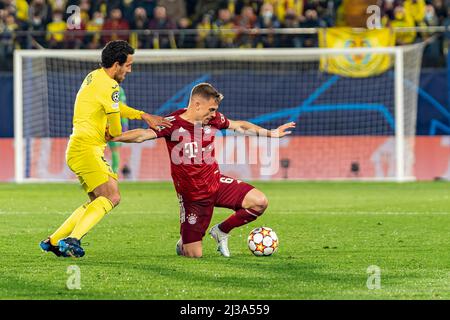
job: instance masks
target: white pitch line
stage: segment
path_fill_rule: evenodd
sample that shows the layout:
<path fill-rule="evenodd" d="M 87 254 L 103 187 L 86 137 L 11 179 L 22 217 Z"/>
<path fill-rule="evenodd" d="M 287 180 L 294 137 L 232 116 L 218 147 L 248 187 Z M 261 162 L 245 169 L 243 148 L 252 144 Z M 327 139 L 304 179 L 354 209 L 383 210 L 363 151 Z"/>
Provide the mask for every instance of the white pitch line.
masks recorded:
<path fill-rule="evenodd" d="M 279 215 L 449 215 L 450 211 L 448 212 L 395 212 L 391 211 L 385 212 L 353 211 L 353 212 L 313 211 L 302 211 L 300 212 L 272 212 L 272 214 Z M 67 215 L 71 213 L 69 209 L 67 212 L 6 212 L 0 211 L 0 215 L 40 215 L 44 214 L 59 215 Z M 143 215 L 141 214 L 161 215 L 172 214 L 170 213 L 178 214 L 178 212 L 175 208 L 173 211 L 159 211 L 159 212 L 150 210 L 146 211 L 130 211 L 120 212 L 121 214 L 126 215 Z"/>

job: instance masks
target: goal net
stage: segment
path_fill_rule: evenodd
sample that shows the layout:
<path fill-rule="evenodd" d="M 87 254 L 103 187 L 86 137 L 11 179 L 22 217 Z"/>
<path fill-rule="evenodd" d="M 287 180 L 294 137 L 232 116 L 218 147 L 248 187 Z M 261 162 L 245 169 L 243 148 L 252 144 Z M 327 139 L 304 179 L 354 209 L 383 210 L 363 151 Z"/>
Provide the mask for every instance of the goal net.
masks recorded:
<path fill-rule="evenodd" d="M 291 135 L 272 144 L 254 138 L 242 139 L 232 134 L 223 134 L 217 140 L 216 154 L 223 173 L 244 179 L 258 180 L 281 179 L 357 179 L 406 181 L 414 178 L 414 147 L 417 107 L 417 91 L 423 48 L 422 44 L 389 48 L 226 50 L 137 50 L 132 70 L 122 85 L 125 91 L 128 105 L 152 114 L 165 115 L 187 106 L 190 92 L 193 86 L 201 82 L 210 82 L 226 96 L 218 109 L 229 118 L 235 120 L 246 120 L 270 129 L 293 120 L 298 125 Z M 16 50 L 15 55 L 15 147 L 16 181 L 51 181 L 76 179 L 65 163 L 65 149 L 72 130 L 73 106 L 77 92 L 85 76 L 99 65 L 100 51 L 82 50 Z M 120 177 L 133 180 L 170 180 L 170 165 L 164 141 L 155 140 L 144 143 L 121 145 L 121 166 Z M 391 58 L 392 68 L 376 76 L 354 78 L 323 72 L 320 67 L 321 57 L 387 55 Z M 141 121 L 130 121 L 130 128 L 145 127 Z M 269 159 L 271 170 L 267 170 L 264 162 Z M 106 159 L 110 153 L 106 148 Z"/>

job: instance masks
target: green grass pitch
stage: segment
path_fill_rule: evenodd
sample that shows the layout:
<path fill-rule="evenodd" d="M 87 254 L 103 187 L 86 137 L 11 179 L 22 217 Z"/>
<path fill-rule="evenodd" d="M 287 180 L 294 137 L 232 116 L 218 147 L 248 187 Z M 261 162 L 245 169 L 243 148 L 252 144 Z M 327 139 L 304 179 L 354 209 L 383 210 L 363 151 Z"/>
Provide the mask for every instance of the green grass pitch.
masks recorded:
<path fill-rule="evenodd" d="M 444 182 L 398 183 L 348 183 L 262 182 L 254 184 L 269 196 L 269 208 L 259 220 L 233 231 L 230 240 L 231 259 L 222 258 L 216 251 L 213 240 L 207 235 L 204 240 L 204 257 L 200 259 L 187 259 L 175 255 L 175 244 L 179 236 L 179 222 L 178 203 L 171 183 L 121 183 L 122 202 L 119 207 L 104 218 L 83 240 L 86 256 L 80 259 L 60 258 L 41 252 L 37 244 L 60 225 L 70 213 L 87 198 L 77 184 L 32 184 L 28 185 L 0 184 L 0 299 L 450 299 L 450 184 Z M 251 229 L 262 225 L 274 228 L 280 239 L 280 249 L 272 257 L 254 257 L 246 246 L 246 238 Z M 81 273 L 81 290 L 70 290 L 65 286 L 69 276 L 67 270 L 70 265 L 78 266 Z M 378 266 L 381 272 L 379 289 L 369 289 L 367 268 L 372 265 Z M 219 222 L 232 212 L 225 209 L 216 209 L 212 224 Z"/>

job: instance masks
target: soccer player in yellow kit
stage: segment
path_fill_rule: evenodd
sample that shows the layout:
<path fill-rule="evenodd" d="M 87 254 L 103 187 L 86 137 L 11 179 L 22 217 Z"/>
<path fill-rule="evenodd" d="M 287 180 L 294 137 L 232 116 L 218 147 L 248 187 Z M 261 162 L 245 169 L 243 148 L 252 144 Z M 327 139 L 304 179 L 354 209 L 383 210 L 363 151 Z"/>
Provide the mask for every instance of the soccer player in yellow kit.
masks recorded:
<path fill-rule="evenodd" d="M 110 136 L 114 137 L 122 134 L 121 123 L 121 118 L 145 120 L 151 128 L 158 130 L 158 126 L 171 126 L 171 123 L 159 116 L 154 116 L 127 106 L 119 101 L 119 85 L 125 78 L 126 74 L 131 72 L 134 50 L 126 41 L 110 41 L 102 51 L 102 58 L 101 68 L 95 70 L 88 74 L 81 86 L 76 97 L 73 121 L 73 131 L 66 150 L 66 162 L 69 167 L 77 176 L 82 186 L 89 196 L 90 201 L 76 209 L 68 219 L 51 235 L 40 243 L 40 247 L 45 251 L 53 252 L 58 256 L 65 256 L 82 257 L 85 253 L 80 243 L 81 238 L 99 222 L 106 214 L 120 203 L 120 195 L 118 185 L 118 178 L 104 158 L 104 150 L 106 146 L 105 132 L 108 131 Z"/>

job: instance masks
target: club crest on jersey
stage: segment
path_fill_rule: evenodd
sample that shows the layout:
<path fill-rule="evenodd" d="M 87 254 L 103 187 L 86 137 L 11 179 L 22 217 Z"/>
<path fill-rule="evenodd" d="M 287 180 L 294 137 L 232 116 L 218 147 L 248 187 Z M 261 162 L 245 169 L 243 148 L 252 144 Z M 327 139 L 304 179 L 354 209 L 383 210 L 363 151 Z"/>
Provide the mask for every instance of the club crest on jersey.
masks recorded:
<path fill-rule="evenodd" d="M 117 103 L 119 102 L 119 91 L 114 91 L 112 94 L 112 100 Z"/>
<path fill-rule="evenodd" d="M 206 134 L 210 134 L 211 132 L 211 126 L 204 126 L 204 133 Z"/>
<path fill-rule="evenodd" d="M 188 213 L 187 219 L 188 223 L 192 225 L 196 223 L 197 221 L 197 215 L 194 213 L 190 213 L 189 215 Z"/>

